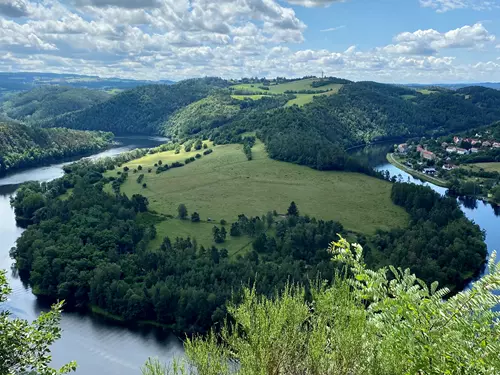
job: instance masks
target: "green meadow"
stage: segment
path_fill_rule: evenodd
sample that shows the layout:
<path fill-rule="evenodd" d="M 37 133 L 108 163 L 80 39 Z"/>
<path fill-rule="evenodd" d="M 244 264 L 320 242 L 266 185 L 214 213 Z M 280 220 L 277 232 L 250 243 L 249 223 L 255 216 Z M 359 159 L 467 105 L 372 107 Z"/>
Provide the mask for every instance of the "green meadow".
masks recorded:
<path fill-rule="evenodd" d="M 330 95 L 338 93 L 343 84 L 331 84 L 316 88 L 312 86 L 312 82 L 320 80 L 316 78 L 312 78 L 310 79 L 306 79 L 278 84 L 272 84 L 268 86 L 269 90 L 263 90 L 259 87 L 263 86 L 257 83 L 247 84 L 238 84 L 231 87 L 235 90 L 239 90 L 251 93 L 256 93 L 253 95 L 232 95 L 233 98 L 241 100 L 248 98 L 255 100 L 261 99 L 264 96 L 279 94 L 283 94 L 287 91 L 299 91 L 303 90 L 318 91 L 318 94 L 295 94 L 297 98 L 289 101 L 286 105 L 287 106 L 295 105 L 302 106 L 313 101 L 313 97 L 316 95 Z M 320 93 L 325 90 L 332 90 L 326 93 Z"/>
<path fill-rule="evenodd" d="M 159 245 L 163 237 L 168 236 L 172 239 L 189 236 L 196 239 L 199 245 L 209 246 L 213 244 L 212 227 L 223 219 L 229 222 L 225 229 L 229 232 L 230 223 L 236 221 L 239 214 L 250 216 L 261 216 L 267 212 L 275 210 L 281 215 L 285 213 L 291 201 L 295 201 L 301 213 L 319 219 L 340 221 L 347 230 L 368 234 L 374 233 L 378 229 L 387 229 L 407 225 L 408 217 L 403 209 L 394 205 L 390 199 L 391 184 L 362 174 L 329 171 L 321 172 L 307 167 L 269 159 L 262 142 L 257 142 L 252 151 L 254 160 L 248 161 L 242 150 L 242 145 L 224 145 L 213 147 L 214 152 L 182 167 L 156 174 L 153 165 L 159 161 L 170 164 L 175 161 L 183 161 L 199 152 L 181 153 L 177 155 L 172 151 L 149 155 L 125 164 L 130 168 L 129 177 L 121 187 L 121 191 L 129 196 L 140 193 L 148 198 L 151 209 L 162 215 L 166 219 L 156 225 L 159 236 L 153 245 Z M 252 242 L 249 237 L 230 238 L 229 234 L 223 246 L 233 254 L 241 251 Z M 202 222 L 198 223 L 177 219 L 177 208 L 180 203 L 186 204 L 189 214 L 195 211 L 199 213 Z M 148 186 L 144 188 L 136 180 L 140 172 L 145 175 L 143 182 Z M 117 171 L 109 171 L 107 176 L 116 176 Z M 132 173 L 140 165 L 144 170 Z M 148 168 L 154 169 L 148 174 Z"/>

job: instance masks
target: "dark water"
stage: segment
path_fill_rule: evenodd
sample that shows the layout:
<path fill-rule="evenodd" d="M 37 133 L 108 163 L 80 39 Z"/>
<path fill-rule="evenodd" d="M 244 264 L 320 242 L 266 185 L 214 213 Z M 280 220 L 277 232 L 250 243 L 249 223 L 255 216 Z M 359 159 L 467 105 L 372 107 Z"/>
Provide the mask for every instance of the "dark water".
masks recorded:
<path fill-rule="evenodd" d="M 476 199 L 461 197 L 459 201 L 462 210 L 468 218 L 477 224 L 485 231 L 486 235 L 485 241 L 487 245 L 489 253 L 500 250 L 500 207 Z M 356 150 L 353 154 L 369 162 L 370 165 L 376 169 L 382 171 L 388 170 L 392 176 L 400 176 L 401 181 L 425 185 L 430 187 L 435 191 L 441 194 L 445 194 L 447 189 L 428 182 L 423 181 L 412 176 L 389 163 L 386 159 L 386 155 L 391 145 L 386 144 L 384 145 L 368 146 L 360 150 Z"/>
<path fill-rule="evenodd" d="M 52 352 L 54 366 L 60 366 L 72 360 L 78 361 L 77 374 L 84 375 L 113 374 L 119 375 L 140 374 L 140 367 L 150 356 L 157 357 L 168 363 L 174 356 L 179 356 L 183 353 L 181 341 L 172 336 L 165 336 L 153 329 L 141 329 L 131 330 L 91 316 L 74 313 L 63 313 L 61 325 L 63 332 L 62 338 L 53 345 Z M 21 235 L 22 229 L 16 226 L 14 214 L 10 206 L 10 198 L 19 184 L 28 181 L 49 181 L 63 175 L 62 166 L 67 163 L 62 163 L 44 167 L 29 169 L 0 179 L 0 269 L 8 269 L 8 279 L 13 291 L 7 303 L 7 308 L 17 317 L 32 320 L 47 307 L 39 304 L 29 288 L 22 283 L 12 268 L 13 261 L 9 256 L 9 251 L 15 244 L 16 239 Z M 146 137 L 124 137 L 115 139 L 121 144 L 92 156 L 92 158 L 111 156 L 140 147 L 154 147 L 165 142 L 164 138 Z"/>

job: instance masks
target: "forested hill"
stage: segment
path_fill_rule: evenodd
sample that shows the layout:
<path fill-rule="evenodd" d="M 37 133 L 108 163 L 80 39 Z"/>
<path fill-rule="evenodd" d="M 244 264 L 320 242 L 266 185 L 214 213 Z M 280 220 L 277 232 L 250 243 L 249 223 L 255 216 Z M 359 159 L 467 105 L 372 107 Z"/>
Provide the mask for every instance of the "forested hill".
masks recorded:
<path fill-rule="evenodd" d="M 71 156 L 92 152 L 107 147 L 112 139 L 112 133 L 96 132 L 87 132 L 65 129 L 44 129 L 11 122 L 0 122 L 0 175 L 10 170 L 29 167 Z"/>
<path fill-rule="evenodd" d="M 176 111 L 209 95 L 212 90 L 229 86 L 229 82 L 216 78 L 204 78 L 183 81 L 173 85 L 153 85 L 143 86 L 120 93 L 105 102 L 81 111 L 64 115 L 52 120 L 43 122 L 42 127 L 63 127 L 86 130 L 97 130 L 110 131 L 116 134 L 160 134 L 160 125 L 166 121 Z"/>
<path fill-rule="evenodd" d="M 6 101 L 2 103 L 1 110 L 10 118 L 26 122 L 45 120 L 67 113 L 88 108 L 92 106 L 103 102 L 110 98 L 110 94 L 104 91 L 81 88 L 75 88 L 60 86 L 44 86 L 35 88 L 29 91 L 10 96 Z"/>

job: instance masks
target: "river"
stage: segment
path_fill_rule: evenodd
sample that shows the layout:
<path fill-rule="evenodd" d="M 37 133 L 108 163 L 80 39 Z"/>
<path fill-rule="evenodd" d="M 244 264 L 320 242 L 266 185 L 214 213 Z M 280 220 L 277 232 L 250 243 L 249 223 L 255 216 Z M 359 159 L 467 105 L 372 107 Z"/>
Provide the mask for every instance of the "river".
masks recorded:
<path fill-rule="evenodd" d="M 480 226 L 486 235 L 485 240 L 490 254 L 495 250 L 500 251 L 500 207 L 477 199 L 462 197 L 458 199 L 462 210 L 468 218 Z M 389 144 L 382 144 L 380 145 L 368 146 L 352 153 L 366 162 L 377 170 L 382 171 L 388 170 L 392 176 L 401 176 L 402 182 L 409 182 L 428 186 L 441 195 L 445 194 L 447 189 L 419 179 L 412 176 L 389 163 L 386 158 L 387 153 L 389 150 Z M 497 259 L 500 260 L 500 252 Z"/>
<path fill-rule="evenodd" d="M 63 337 L 52 346 L 53 366 L 59 366 L 74 359 L 78 364 L 77 375 L 118 374 L 123 375 L 140 373 L 139 369 L 149 356 L 157 357 L 165 362 L 182 355 L 183 351 L 181 342 L 173 336 L 165 336 L 160 332 L 153 329 L 132 329 L 113 324 L 93 316 L 74 313 L 63 313 L 61 325 L 63 332 Z M 6 307 L 17 317 L 32 320 L 47 307 L 40 305 L 28 287 L 22 283 L 12 268 L 13 261 L 9 256 L 9 251 L 23 230 L 16 226 L 14 214 L 10 206 L 10 198 L 20 183 L 31 180 L 48 181 L 59 177 L 63 174 L 62 167 L 65 163 L 27 170 L 10 175 L 0 179 L 0 269 L 7 269 L 9 282 L 13 290 Z M 490 252 L 500 248 L 500 209 L 484 202 L 470 199 L 461 199 L 460 204 L 467 217 L 477 223 L 486 232 L 486 243 Z M 380 170 L 388 170 L 393 175 L 401 175 L 402 180 L 429 186 L 442 195 L 446 189 L 414 178 L 388 163 L 385 157 L 388 148 L 387 144 L 367 147 L 354 153 L 365 160 L 374 168 Z M 96 158 L 115 155 L 139 147 L 153 147 L 164 142 L 164 139 L 147 137 L 125 137 L 117 139 L 121 144 L 92 156 Z"/>
<path fill-rule="evenodd" d="M 174 357 L 181 356 L 183 352 L 182 343 L 172 335 L 168 336 L 154 329 L 132 329 L 113 324 L 98 317 L 76 313 L 63 313 L 61 324 L 63 335 L 52 347 L 53 365 L 60 366 L 72 360 L 78 363 L 77 375 L 117 374 L 116 375 L 140 374 L 140 367 L 150 356 L 159 358 L 166 363 Z M 29 287 L 23 284 L 12 267 L 13 262 L 9 255 L 9 251 L 24 230 L 16 226 L 14 213 L 10 206 L 10 198 L 20 184 L 29 180 L 49 181 L 63 175 L 62 166 L 68 163 L 62 163 L 26 170 L 0 178 L 0 269 L 6 269 L 9 283 L 13 290 L 6 304 L 8 309 L 17 317 L 32 321 L 41 311 L 45 311 L 47 307 L 39 304 Z M 137 148 L 154 147 L 166 142 L 164 138 L 154 137 L 116 137 L 118 144 L 104 151 L 89 157 L 94 159 L 114 155 Z"/>

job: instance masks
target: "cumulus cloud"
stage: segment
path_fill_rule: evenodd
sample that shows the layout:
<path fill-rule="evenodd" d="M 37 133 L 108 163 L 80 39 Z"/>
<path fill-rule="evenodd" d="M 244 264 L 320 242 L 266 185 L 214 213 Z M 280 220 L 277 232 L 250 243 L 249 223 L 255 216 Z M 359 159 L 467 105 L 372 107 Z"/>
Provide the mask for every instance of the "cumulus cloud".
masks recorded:
<path fill-rule="evenodd" d="M 440 50 L 452 48 L 482 48 L 488 43 L 494 42 L 496 38 L 480 23 L 471 26 L 467 25 L 460 28 L 441 33 L 433 29 L 422 30 L 418 30 L 414 32 L 405 32 L 398 35 L 394 38 L 394 43 L 383 48 L 387 53 L 417 55 L 432 55 L 437 54 Z"/>
<path fill-rule="evenodd" d="M 339 3 L 347 1 L 348 0 L 286 0 L 290 3 L 294 5 L 298 5 L 306 7 L 326 7 L 334 3 Z"/>
<path fill-rule="evenodd" d="M 73 0 L 72 3 L 77 6 L 85 6 L 108 7 L 117 7 L 134 9 L 135 8 L 141 9 L 146 8 L 151 8 L 160 6 L 160 0 Z"/>
<path fill-rule="evenodd" d="M 471 9 L 479 11 L 485 10 L 489 10 L 500 7 L 496 0 L 419 0 L 422 7 L 434 8 L 437 12 L 442 13 L 449 11 L 460 9 Z"/>
<path fill-rule="evenodd" d="M 26 3 L 24 0 L 0 0 L 0 14 L 3 15 L 14 18 L 19 17 L 24 17 L 28 15 L 28 11 Z"/>
<path fill-rule="evenodd" d="M 279 0 L 57 0 L 0 0 L 0 4 L 14 4 L 23 12 L 0 14 L 0 71 L 45 71 L 149 79 L 179 79 L 216 74 L 228 78 L 247 76 L 295 76 L 327 74 L 357 80 L 376 80 L 394 82 L 432 82 L 434 78 L 466 81 L 472 77 L 484 77 L 489 74 L 488 80 L 500 79 L 500 70 L 493 70 L 498 61 L 464 65 L 452 57 L 443 56 L 444 52 L 452 48 L 478 48 L 493 43 L 495 37 L 480 24 L 460 28 L 446 32 L 439 32 L 433 29 L 402 33 L 395 36 L 390 46 L 362 50 L 352 46 L 342 51 L 306 48 L 303 43 L 306 26 L 289 4 Z M 289 0 L 296 3 L 324 6 L 336 1 L 311 0 L 307 1 Z M 342 25 L 323 30 L 325 32 L 338 30 Z"/>

